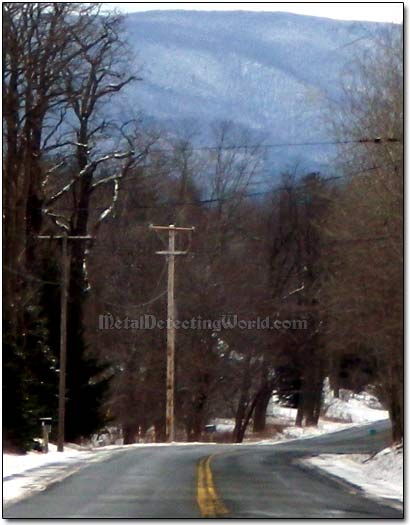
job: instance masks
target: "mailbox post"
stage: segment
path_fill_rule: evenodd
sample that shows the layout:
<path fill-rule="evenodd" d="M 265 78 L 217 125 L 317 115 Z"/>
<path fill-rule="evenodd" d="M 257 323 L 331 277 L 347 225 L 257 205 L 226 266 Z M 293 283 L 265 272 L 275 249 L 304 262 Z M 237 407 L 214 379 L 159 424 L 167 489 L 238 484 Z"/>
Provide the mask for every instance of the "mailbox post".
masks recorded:
<path fill-rule="evenodd" d="M 42 425 L 43 445 L 43 451 L 44 453 L 48 453 L 49 434 L 51 431 L 51 426 L 52 418 L 50 417 L 45 417 L 40 419 Z"/>

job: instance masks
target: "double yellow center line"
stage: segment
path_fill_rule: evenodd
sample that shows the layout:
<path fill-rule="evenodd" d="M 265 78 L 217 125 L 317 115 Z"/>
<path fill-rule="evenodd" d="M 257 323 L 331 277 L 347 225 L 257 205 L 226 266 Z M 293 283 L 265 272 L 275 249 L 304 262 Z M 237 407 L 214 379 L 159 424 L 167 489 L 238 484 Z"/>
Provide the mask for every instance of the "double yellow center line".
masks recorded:
<path fill-rule="evenodd" d="M 198 463 L 197 478 L 197 501 L 202 517 L 207 518 L 212 518 L 222 516 L 229 513 L 219 496 L 214 485 L 213 480 L 212 472 L 210 467 L 210 463 L 213 455 L 202 458 Z"/>

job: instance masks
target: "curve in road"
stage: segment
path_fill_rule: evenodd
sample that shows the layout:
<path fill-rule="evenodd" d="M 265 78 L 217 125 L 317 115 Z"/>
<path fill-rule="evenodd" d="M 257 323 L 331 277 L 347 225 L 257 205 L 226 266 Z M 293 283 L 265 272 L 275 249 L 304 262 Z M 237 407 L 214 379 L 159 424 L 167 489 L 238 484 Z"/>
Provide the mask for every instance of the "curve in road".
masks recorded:
<path fill-rule="evenodd" d="M 389 422 L 379 422 L 372 425 L 354 428 L 314 438 L 296 440 L 273 445 L 200 445 L 129 448 L 100 463 L 94 463 L 60 482 L 55 483 L 43 491 L 4 509 L 4 518 L 135 518 L 248 518 L 402 518 L 402 511 L 388 505 L 383 501 L 375 501 L 369 498 L 358 488 L 333 478 L 322 471 L 306 467 L 301 460 L 305 457 L 325 453 L 369 453 L 379 450 L 389 443 Z"/>

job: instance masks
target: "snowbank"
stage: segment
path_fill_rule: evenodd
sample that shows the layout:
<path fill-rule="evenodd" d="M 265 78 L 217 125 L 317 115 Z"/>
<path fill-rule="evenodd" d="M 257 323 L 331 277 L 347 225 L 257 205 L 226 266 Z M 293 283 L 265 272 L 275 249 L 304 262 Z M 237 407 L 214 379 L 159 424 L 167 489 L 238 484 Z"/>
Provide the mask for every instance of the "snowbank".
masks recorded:
<path fill-rule="evenodd" d="M 388 500 L 403 502 L 403 447 L 398 447 L 385 449 L 373 456 L 360 454 L 350 455 L 322 455 L 304 460 L 306 462 L 327 471 L 333 475 L 342 478 L 366 491 L 369 495 L 380 498 L 384 498 Z"/>
<path fill-rule="evenodd" d="M 57 452 L 55 445 L 49 443 L 49 453 L 29 452 L 25 455 L 3 454 L 3 503 L 8 504 L 14 502 L 35 492 L 44 490 L 50 483 L 61 480 L 77 471 L 81 468 L 93 462 L 104 460 L 111 454 L 115 453 L 115 448 L 103 449 L 96 451 L 82 449 L 74 445 L 64 447 L 64 452 Z"/>
<path fill-rule="evenodd" d="M 11 476 L 19 474 L 37 468 L 52 464 L 65 463 L 69 463 L 84 455 L 84 451 L 79 450 L 78 448 L 64 447 L 64 452 L 62 453 L 56 451 L 56 446 L 50 443 L 49 446 L 49 453 L 47 454 L 32 451 L 24 455 L 10 454 L 3 454 L 3 478 L 4 480 Z"/>

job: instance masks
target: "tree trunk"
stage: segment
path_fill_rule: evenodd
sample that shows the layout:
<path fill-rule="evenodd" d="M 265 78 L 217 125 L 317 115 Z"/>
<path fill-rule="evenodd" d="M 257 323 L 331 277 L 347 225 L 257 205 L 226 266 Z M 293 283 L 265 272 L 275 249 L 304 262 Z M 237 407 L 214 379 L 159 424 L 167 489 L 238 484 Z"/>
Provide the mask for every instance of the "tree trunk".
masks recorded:
<path fill-rule="evenodd" d="M 192 424 L 190 436 L 190 441 L 199 441 L 203 432 L 204 422 L 205 406 L 207 398 L 205 394 L 201 393 L 197 401 L 194 406 L 194 411 Z"/>
<path fill-rule="evenodd" d="M 242 441 L 244 433 L 242 429 L 244 419 L 246 415 L 246 410 L 248 401 L 249 391 L 251 384 L 250 369 L 251 355 L 249 354 L 246 359 L 244 368 L 243 373 L 241 389 L 235 420 L 235 427 L 233 433 L 233 442 L 238 443 Z"/>
<path fill-rule="evenodd" d="M 251 419 L 255 409 L 257 401 L 258 401 L 259 393 L 257 393 L 249 407 L 247 412 L 247 414 L 245 410 L 245 416 L 240 426 L 236 437 L 237 441 L 235 442 L 239 443 L 243 442 L 244 436 L 250 420 Z"/>
<path fill-rule="evenodd" d="M 262 388 L 256 401 L 253 419 L 253 432 L 261 432 L 265 430 L 266 426 L 266 414 L 269 403 L 272 393 L 272 388 L 269 384 L 265 384 Z"/>
<path fill-rule="evenodd" d="M 403 440 L 404 430 L 404 405 L 403 390 L 400 384 L 396 383 L 391 385 L 389 390 L 388 409 L 392 427 L 392 440 L 394 444 L 401 442 Z M 396 377 L 395 381 L 399 382 L 401 377 Z"/>
<path fill-rule="evenodd" d="M 123 444 L 125 445 L 132 444 L 136 443 L 136 438 L 138 431 L 138 425 L 132 424 L 123 424 Z"/>
<path fill-rule="evenodd" d="M 247 396 L 243 393 L 241 393 L 237 409 L 235 421 L 235 425 L 233 433 L 233 442 L 237 443 L 241 442 L 241 434 L 243 438 L 242 423 L 245 416 Z"/>
<path fill-rule="evenodd" d="M 154 424 L 155 432 L 155 442 L 159 443 L 164 442 L 165 442 L 166 438 L 166 435 L 165 422 L 163 417 L 161 417 L 156 420 Z"/>
<path fill-rule="evenodd" d="M 299 427 L 302 427 L 303 423 L 304 411 L 304 396 L 302 388 L 303 388 L 303 383 L 304 381 L 302 377 L 300 391 L 298 398 L 297 414 L 296 416 L 295 425 Z"/>

